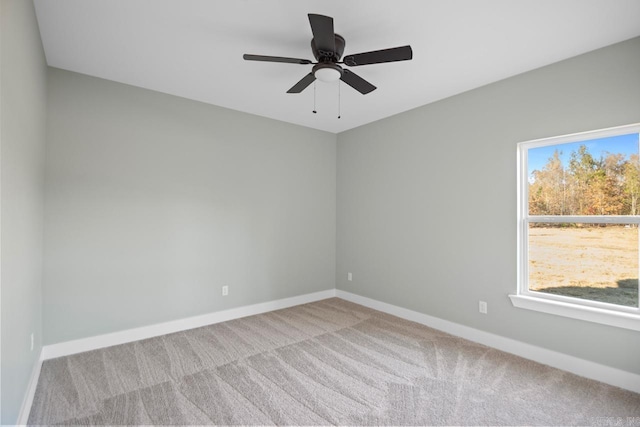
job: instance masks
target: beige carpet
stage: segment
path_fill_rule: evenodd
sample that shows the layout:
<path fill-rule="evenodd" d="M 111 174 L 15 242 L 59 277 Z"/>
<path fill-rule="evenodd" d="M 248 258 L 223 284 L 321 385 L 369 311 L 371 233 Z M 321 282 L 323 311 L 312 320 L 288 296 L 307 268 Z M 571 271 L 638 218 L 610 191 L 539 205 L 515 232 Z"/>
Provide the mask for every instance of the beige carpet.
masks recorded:
<path fill-rule="evenodd" d="M 336 298 L 155 338 L 51 360 L 44 362 L 28 424 L 51 424 L 292 425 L 640 425 L 640 395 L 579 377 Z"/>

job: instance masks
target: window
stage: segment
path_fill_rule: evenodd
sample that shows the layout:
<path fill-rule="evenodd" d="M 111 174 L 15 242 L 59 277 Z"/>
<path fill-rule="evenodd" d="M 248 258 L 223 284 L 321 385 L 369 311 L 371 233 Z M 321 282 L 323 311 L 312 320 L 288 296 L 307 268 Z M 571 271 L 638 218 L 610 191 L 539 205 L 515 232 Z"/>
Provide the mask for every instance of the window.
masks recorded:
<path fill-rule="evenodd" d="M 639 282 L 640 176 L 640 124 L 518 143 L 518 293 L 510 296 L 514 306 L 636 330 L 640 330 Z"/>

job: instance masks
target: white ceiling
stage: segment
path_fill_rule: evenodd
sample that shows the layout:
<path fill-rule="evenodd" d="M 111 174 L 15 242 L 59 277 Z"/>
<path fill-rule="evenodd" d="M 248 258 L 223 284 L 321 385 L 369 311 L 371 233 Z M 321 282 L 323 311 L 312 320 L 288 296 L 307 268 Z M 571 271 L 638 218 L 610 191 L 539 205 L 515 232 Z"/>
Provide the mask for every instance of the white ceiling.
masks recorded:
<path fill-rule="evenodd" d="M 337 133 L 530 70 L 640 35 L 640 0 L 253 0 L 34 0 L 48 65 L 313 128 Z M 314 59 L 309 44 L 312 36 L 306 13 L 317 13 L 334 17 L 335 31 L 346 38 L 345 55 L 411 44 L 414 60 L 356 67 L 350 69 L 379 88 L 364 96 L 344 84 L 340 84 L 342 117 L 338 119 L 338 84 L 317 82 L 316 90 L 317 114 L 313 114 L 314 90 L 313 84 L 300 94 L 286 94 L 288 89 L 310 71 L 311 65 L 254 62 L 241 59 L 244 53 Z"/>

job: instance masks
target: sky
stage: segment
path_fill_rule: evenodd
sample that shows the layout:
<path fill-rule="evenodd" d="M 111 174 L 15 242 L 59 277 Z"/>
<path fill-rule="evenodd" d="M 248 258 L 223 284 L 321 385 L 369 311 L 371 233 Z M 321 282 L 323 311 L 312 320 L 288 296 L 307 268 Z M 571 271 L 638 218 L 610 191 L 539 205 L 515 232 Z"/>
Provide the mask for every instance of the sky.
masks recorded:
<path fill-rule="evenodd" d="M 555 150 L 561 151 L 560 157 L 565 168 L 569 163 L 571 152 L 576 151 L 580 145 L 585 145 L 594 159 L 598 160 L 606 155 L 605 153 L 624 154 L 628 160 L 630 154 L 639 154 L 639 133 L 633 133 L 631 134 L 621 135 L 603 138 L 587 140 L 571 143 L 533 148 L 528 150 L 528 176 L 531 177 L 533 170 L 541 170 L 552 156 Z"/>

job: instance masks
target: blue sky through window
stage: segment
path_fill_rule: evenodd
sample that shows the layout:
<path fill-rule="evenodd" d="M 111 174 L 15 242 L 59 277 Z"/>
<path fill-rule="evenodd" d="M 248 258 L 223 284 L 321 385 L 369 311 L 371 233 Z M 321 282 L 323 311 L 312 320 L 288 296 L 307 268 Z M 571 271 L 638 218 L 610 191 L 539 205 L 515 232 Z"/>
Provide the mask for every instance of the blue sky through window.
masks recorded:
<path fill-rule="evenodd" d="M 528 149 L 528 176 L 531 177 L 534 170 L 541 170 L 553 155 L 555 150 L 561 151 L 560 157 L 564 167 L 568 167 L 571 152 L 576 151 L 581 145 L 585 145 L 594 159 L 598 160 L 602 157 L 606 157 L 606 153 L 623 154 L 627 160 L 631 154 L 638 154 L 639 150 L 639 134 L 635 133 L 581 141 L 570 143 Z"/>

